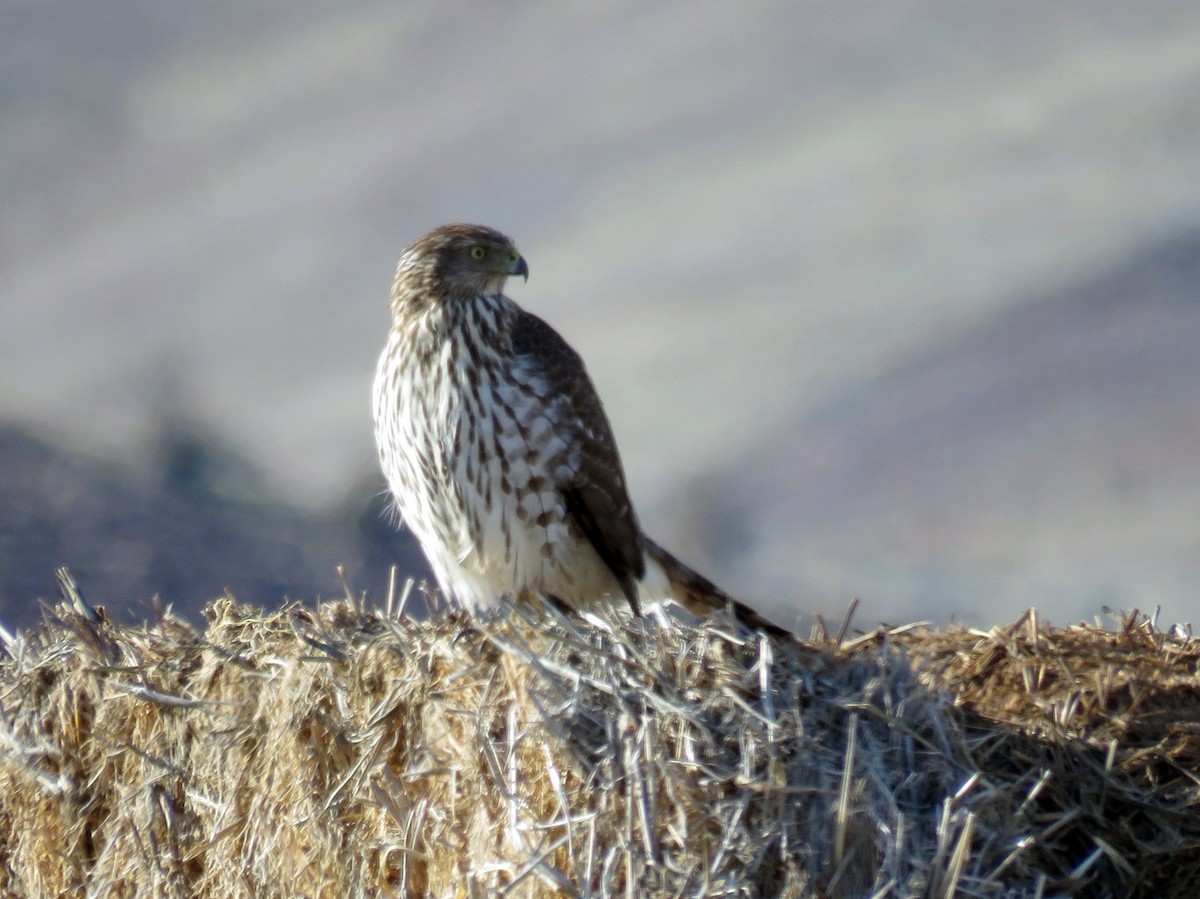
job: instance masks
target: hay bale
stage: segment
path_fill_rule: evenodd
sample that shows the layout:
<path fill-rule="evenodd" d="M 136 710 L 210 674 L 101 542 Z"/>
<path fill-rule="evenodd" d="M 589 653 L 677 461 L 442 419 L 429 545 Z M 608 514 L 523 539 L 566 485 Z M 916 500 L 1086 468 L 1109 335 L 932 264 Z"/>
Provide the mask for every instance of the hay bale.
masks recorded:
<path fill-rule="evenodd" d="M 1029 792 L 1019 811 L 1037 825 L 1037 840 L 1029 849 L 1036 866 L 1081 895 L 1179 897 L 1200 896 L 1200 661 L 1200 644 L 1184 628 L 1161 633 L 1150 618 L 1133 612 L 1113 630 L 1085 623 L 1061 629 L 1042 626 L 1032 609 L 1010 627 L 981 631 L 958 629 L 945 633 L 908 633 L 899 639 L 930 689 L 949 692 L 966 715 L 965 723 L 973 738 L 975 763 L 993 782 Z"/>
<path fill-rule="evenodd" d="M 7 640 L 0 682 L 0 890 L 9 895 L 214 896 L 520 895 L 971 896 L 1128 895 L 1153 884 L 1159 895 L 1185 896 L 1165 874 L 1197 853 L 1195 735 L 1171 690 L 1195 699 L 1195 647 L 1134 622 L 1123 634 L 1024 628 L 994 633 L 882 630 L 852 642 L 772 643 L 720 615 L 701 623 L 629 619 L 607 612 L 590 621 L 567 620 L 552 609 L 522 604 L 486 621 L 449 613 L 422 620 L 390 616 L 343 602 L 265 612 L 224 599 L 211 605 L 203 634 L 167 614 L 138 628 L 117 625 L 69 592 L 37 630 Z M 1100 646 L 1112 656 L 1088 669 L 1075 654 Z"/>

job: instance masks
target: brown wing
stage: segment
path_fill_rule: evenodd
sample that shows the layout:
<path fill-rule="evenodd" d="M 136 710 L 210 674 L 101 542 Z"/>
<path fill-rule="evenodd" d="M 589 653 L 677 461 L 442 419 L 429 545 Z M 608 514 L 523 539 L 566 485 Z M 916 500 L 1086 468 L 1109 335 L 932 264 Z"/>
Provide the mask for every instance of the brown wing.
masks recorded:
<path fill-rule="evenodd" d="M 565 404 L 562 425 L 578 444 L 580 466 L 567 483 L 559 484 L 569 516 L 616 578 L 635 613 L 639 613 L 636 583 L 645 573 L 640 530 L 627 490 L 620 458 L 610 426 L 599 398 L 581 359 L 555 330 L 539 318 L 523 311 L 510 332 L 514 353 L 535 365 L 546 380 L 552 396 Z"/>

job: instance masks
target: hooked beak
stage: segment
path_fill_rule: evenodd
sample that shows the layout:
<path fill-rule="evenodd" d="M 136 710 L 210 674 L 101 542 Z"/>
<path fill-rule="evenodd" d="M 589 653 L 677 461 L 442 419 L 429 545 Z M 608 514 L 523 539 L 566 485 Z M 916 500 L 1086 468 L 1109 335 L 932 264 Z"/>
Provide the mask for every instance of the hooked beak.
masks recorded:
<path fill-rule="evenodd" d="M 517 259 L 511 262 L 508 269 L 508 275 L 513 276 L 520 275 L 528 282 L 529 271 L 527 263 L 523 256 L 518 256 Z"/>

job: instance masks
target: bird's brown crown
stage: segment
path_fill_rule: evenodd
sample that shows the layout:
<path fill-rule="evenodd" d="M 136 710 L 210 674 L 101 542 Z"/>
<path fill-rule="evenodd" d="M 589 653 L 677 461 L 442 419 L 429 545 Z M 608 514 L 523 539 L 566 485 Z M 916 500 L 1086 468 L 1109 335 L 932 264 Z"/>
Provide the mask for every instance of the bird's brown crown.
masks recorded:
<path fill-rule="evenodd" d="M 400 304 L 444 301 L 456 297 L 470 297 L 501 292 L 506 279 L 513 275 L 528 277 L 528 266 L 509 237 L 487 226 L 457 223 L 440 226 L 429 232 L 410 245 L 401 255 L 392 292 L 392 302 L 394 310 Z"/>

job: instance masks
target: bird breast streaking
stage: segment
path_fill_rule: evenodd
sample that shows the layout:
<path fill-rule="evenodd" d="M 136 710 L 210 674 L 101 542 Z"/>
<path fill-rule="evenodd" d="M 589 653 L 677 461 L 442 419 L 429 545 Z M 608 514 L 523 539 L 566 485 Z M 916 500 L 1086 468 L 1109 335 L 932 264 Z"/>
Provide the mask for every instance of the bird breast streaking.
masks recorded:
<path fill-rule="evenodd" d="M 374 427 L 381 465 L 401 516 L 418 539 L 443 592 L 471 609 L 487 609 L 503 595 L 533 590 L 577 610 L 624 596 L 636 614 L 645 603 L 672 599 L 697 614 L 730 603 L 750 627 L 780 630 L 732 599 L 643 535 L 628 494 L 624 472 L 609 422 L 583 362 L 556 331 L 503 294 L 506 278 L 528 275 L 528 265 L 507 236 L 486 226 L 454 224 L 434 229 L 407 248 L 400 257 L 390 297 L 392 325 L 373 383 Z"/>

